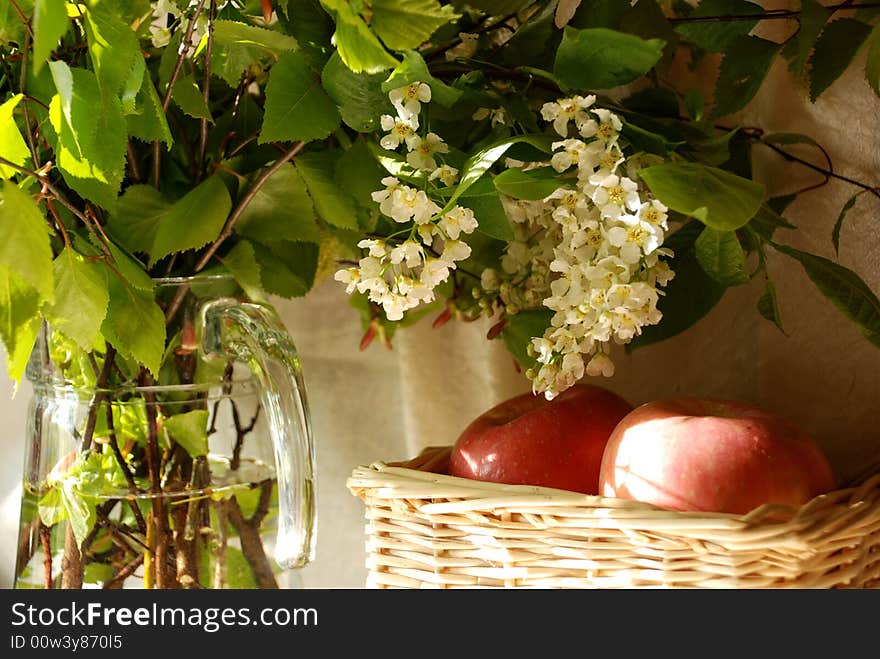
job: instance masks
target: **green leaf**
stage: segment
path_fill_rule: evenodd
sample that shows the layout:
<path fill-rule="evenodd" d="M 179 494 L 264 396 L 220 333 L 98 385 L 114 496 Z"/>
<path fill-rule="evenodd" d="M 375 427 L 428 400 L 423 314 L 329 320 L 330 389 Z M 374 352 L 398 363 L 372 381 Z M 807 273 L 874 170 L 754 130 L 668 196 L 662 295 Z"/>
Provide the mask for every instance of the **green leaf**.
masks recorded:
<path fill-rule="evenodd" d="M 264 301 L 266 296 L 263 290 L 261 279 L 261 268 L 256 259 L 254 248 L 251 243 L 246 240 L 240 240 L 229 253 L 222 257 L 217 258 L 229 271 L 244 291 L 251 301 Z"/>
<path fill-rule="evenodd" d="M 557 51 L 553 72 L 563 83 L 573 88 L 585 90 L 613 88 L 636 80 L 647 73 L 660 59 L 665 42 L 659 39 L 644 40 L 636 36 L 604 28 L 590 28 L 582 30 L 566 27 L 563 34 L 563 39 Z"/>
<path fill-rule="evenodd" d="M 391 114 L 393 109 L 386 94 L 382 90 L 382 83 L 387 77 L 383 74 L 354 73 L 344 64 L 338 53 L 334 53 L 327 62 L 322 71 L 322 83 L 325 90 L 337 105 L 343 121 L 350 127 L 359 132 L 373 132 L 379 129 L 381 114 Z"/>
<path fill-rule="evenodd" d="M 58 46 L 58 42 L 67 30 L 68 24 L 67 3 L 63 0 L 35 0 L 32 26 L 34 39 L 32 54 L 32 66 L 35 73 L 39 71 L 54 49 Z"/>
<path fill-rule="evenodd" d="M 334 25 L 330 17 L 321 6 L 319 0 L 286 0 L 285 12 L 287 21 L 285 25 L 286 31 L 296 39 L 303 53 L 313 68 L 320 68 L 334 50 L 330 43 Z"/>
<path fill-rule="evenodd" d="M 574 5 L 575 12 L 567 24 L 577 28 L 607 28 L 616 29 L 620 26 L 623 16 L 631 9 L 626 3 L 615 0 L 582 0 L 568 4 Z"/>
<path fill-rule="evenodd" d="M 109 217 L 106 228 L 110 236 L 131 253 L 151 254 L 158 226 L 172 205 L 154 186 L 143 184 L 128 186 L 118 200 L 114 211 Z"/>
<path fill-rule="evenodd" d="M 557 2 L 548 2 L 525 21 L 504 45 L 502 52 L 502 57 L 506 63 L 514 65 L 544 67 L 548 69 L 552 67 L 552 61 L 559 43 L 562 37 L 561 31 L 556 28 L 554 22 Z"/>
<path fill-rule="evenodd" d="M 145 70 L 141 87 L 135 99 L 135 112 L 125 116 L 128 133 L 133 136 L 145 142 L 162 141 L 170 149 L 173 139 L 167 121 L 166 115 L 162 109 L 162 103 L 150 76 L 149 71 Z"/>
<path fill-rule="evenodd" d="M 157 191 L 150 186 L 144 185 L 130 186 L 120 198 L 116 210 L 110 217 L 107 226 L 109 234 L 129 251 L 150 254 L 152 265 L 172 253 L 199 248 L 216 239 L 224 224 L 231 208 L 231 199 L 227 189 L 219 176 L 211 176 L 190 191 L 182 198 L 171 204 Z"/>
<path fill-rule="evenodd" d="M 336 27 L 332 40 L 333 44 L 346 66 L 356 73 L 377 73 L 397 66 L 397 60 L 390 55 L 364 21 L 347 0 L 321 0 L 321 3 L 333 17 Z"/>
<path fill-rule="evenodd" d="M 493 181 L 484 178 L 471 185 L 467 190 L 457 198 L 457 202 L 461 205 L 472 210 L 478 223 L 478 231 L 488 236 L 505 241 L 513 241 L 515 238 L 510 221 L 499 198 L 499 193 Z M 441 196 L 450 195 L 454 192 L 454 188 L 446 188 L 440 191 Z"/>
<path fill-rule="evenodd" d="M 781 215 L 797 197 L 797 194 L 787 194 L 768 198 L 766 204 L 776 213 Z M 795 228 L 793 224 L 788 228 Z"/>
<path fill-rule="evenodd" d="M 708 226 L 721 231 L 731 231 L 744 226 L 758 211 L 764 199 L 764 186 L 720 169 L 695 163 L 668 163 L 640 169 L 639 175 L 659 200 L 673 210 L 696 218 Z"/>
<path fill-rule="evenodd" d="M 804 134 L 788 132 L 782 132 L 778 133 L 773 133 L 765 135 L 762 140 L 767 143 L 783 145 L 800 144 L 806 144 L 814 147 L 820 151 L 825 156 L 826 152 L 824 148 L 814 139 Z"/>
<path fill-rule="evenodd" d="M 235 230 L 238 234 L 263 242 L 282 240 L 318 242 L 319 237 L 314 208 L 305 183 L 294 166 L 286 165 L 271 175 L 258 191 L 243 212 L 235 226 Z"/>
<path fill-rule="evenodd" d="M 13 117 L 14 110 L 23 97 L 23 94 L 15 94 L 0 106 L 0 153 L 2 157 L 19 166 L 24 166 L 27 162 L 30 155 L 28 148 Z M 0 178 L 9 179 L 15 176 L 18 172 L 13 168 L 0 164 Z"/>
<path fill-rule="evenodd" d="M 839 253 L 839 242 L 841 229 L 844 221 L 849 211 L 852 209 L 860 195 L 868 191 L 866 190 L 862 190 L 851 197 L 842 208 L 839 214 L 832 231 L 832 242 L 836 253 Z"/>
<path fill-rule="evenodd" d="M 667 141 L 662 135 L 649 131 L 637 125 L 627 121 L 623 125 L 621 133 L 626 140 L 637 150 L 662 156 L 666 156 L 676 145 Z"/>
<path fill-rule="evenodd" d="M 750 280 L 746 269 L 745 254 L 735 232 L 731 231 L 719 231 L 707 226 L 701 233 L 695 242 L 695 251 L 697 260 L 705 272 L 713 279 L 724 287 L 728 287 L 745 283 Z"/>
<path fill-rule="evenodd" d="M 765 290 L 757 304 L 757 308 L 761 316 L 774 323 L 783 334 L 786 334 L 781 321 L 780 313 L 778 307 L 775 288 L 768 277 L 765 284 Z"/>
<path fill-rule="evenodd" d="M 705 139 L 698 139 L 690 141 L 687 146 L 687 151 L 689 154 L 689 158 L 713 166 L 720 166 L 728 162 L 731 157 L 731 143 L 738 133 L 738 129 L 727 132 L 717 137 Z"/>
<path fill-rule="evenodd" d="M 658 308 L 664 316 L 658 324 L 643 327 L 641 334 L 635 337 L 625 348 L 628 353 L 641 347 L 665 340 L 690 328 L 701 319 L 716 305 L 723 295 L 726 288 L 706 274 L 698 262 L 696 257 L 694 244 L 703 229 L 699 222 L 689 222 L 668 237 L 663 246 L 674 250 L 675 256 L 667 262 L 675 273 L 675 277 L 668 283 L 658 303 Z"/>
<path fill-rule="evenodd" d="M 827 24 L 816 43 L 813 53 L 809 60 L 810 70 L 810 97 L 813 102 L 838 78 L 840 77 L 854 59 L 871 32 L 871 26 L 851 18 L 840 18 Z"/>
<path fill-rule="evenodd" d="M 125 23 L 104 7 L 100 5 L 86 12 L 84 21 L 88 43 L 89 54 L 98 82 L 105 94 L 120 96 L 123 114 L 134 114 L 136 105 L 136 97 L 142 86 L 146 67 L 135 32 Z"/>
<path fill-rule="evenodd" d="M 770 240 L 778 228 L 794 229 L 798 228 L 786 220 L 783 216 L 773 209 L 768 200 L 768 203 L 763 204 L 759 210 L 747 225 L 765 239 Z"/>
<path fill-rule="evenodd" d="M 206 119 L 213 124 L 213 118 L 207 103 L 204 98 L 203 93 L 195 79 L 194 75 L 190 74 L 179 79 L 172 90 L 172 99 L 175 103 L 185 114 L 198 119 Z"/>
<path fill-rule="evenodd" d="M 114 577 L 116 570 L 113 565 L 107 563 L 91 562 L 84 567 L 83 582 L 90 584 L 102 584 L 108 582 Z M 107 541 L 109 542 L 109 537 Z"/>
<path fill-rule="evenodd" d="M 208 438 L 207 433 L 208 425 L 208 410 L 200 409 L 165 417 L 162 423 L 163 432 L 171 439 L 179 444 L 192 458 L 208 455 Z"/>
<path fill-rule="evenodd" d="M 233 89 L 237 86 L 244 72 L 254 66 L 262 67 L 272 62 L 276 62 L 283 53 L 296 49 L 298 45 L 295 39 L 278 31 L 263 28 L 236 21 L 222 19 L 214 21 L 214 33 L 211 60 L 211 73 L 220 77 Z M 196 50 L 195 57 L 199 56 L 207 47 L 207 35 L 206 33 Z"/>
<path fill-rule="evenodd" d="M 495 187 L 498 192 L 518 199 L 531 200 L 540 200 L 547 197 L 564 184 L 557 179 L 557 173 L 551 168 L 544 168 L 525 171 L 515 168 L 504 171 L 493 179 Z"/>
<path fill-rule="evenodd" d="M 34 201 L 11 181 L 1 181 L 0 187 L 0 266 L 7 266 L 17 274 L 28 284 L 37 290 L 43 299 L 51 300 L 53 295 L 52 252 L 50 245 L 48 225 Z"/>
<path fill-rule="evenodd" d="M 460 196 L 466 192 L 468 188 L 483 176 L 507 151 L 514 144 L 523 143 L 548 152 L 548 144 L 540 136 L 522 135 L 506 139 L 490 144 L 469 157 L 461 169 L 460 180 L 453 193 L 442 210 L 444 213 L 452 208 Z"/>
<path fill-rule="evenodd" d="M 115 277 L 109 277 L 109 301 L 107 315 L 102 326 L 102 332 L 106 339 L 124 356 L 144 366 L 154 375 L 158 374 L 164 350 L 166 337 L 164 313 L 155 301 L 153 294 L 140 290 L 120 281 Z"/>
<path fill-rule="evenodd" d="M 536 310 L 526 310 L 508 318 L 506 324 L 501 332 L 501 336 L 508 350 L 524 370 L 537 367 L 537 363 L 535 359 L 529 356 L 527 350 L 533 337 L 541 337 L 549 326 L 554 312 L 548 310 L 540 309 Z"/>
<path fill-rule="evenodd" d="M 81 546 L 94 525 L 96 518 L 96 511 L 94 502 L 89 501 L 83 496 L 71 485 L 65 483 L 60 486 L 61 500 L 66 512 L 66 516 L 73 531 L 77 544 Z"/>
<path fill-rule="evenodd" d="M 871 87 L 878 96 L 880 96 L 880 25 L 876 25 L 873 30 L 871 36 L 868 41 L 868 52 L 865 65 L 865 77 Z"/>
<path fill-rule="evenodd" d="M 435 102 L 445 108 L 452 107 L 461 97 L 464 91 L 450 86 L 431 75 L 426 63 L 418 52 L 410 50 L 403 53 L 403 59 L 382 85 L 381 89 L 385 93 L 417 81 L 426 83 L 431 89 L 431 103 Z"/>
<path fill-rule="evenodd" d="M 715 89 L 715 102 L 712 112 L 712 117 L 721 117 L 742 109 L 754 97 L 764 80 L 779 50 L 779 44 L 753 36 L 745 36 L 737 39 L 728 47 L 722 61 Z"/>
<path fill-rule="evenodd" d="M 789 67 L 794 75 L 800 77 L 805 73 L 808 58 L 823 28 L 833 13 L 832 10 L 822 5 L 816 0 L 801 0 L 801 10 L 799 16 L 799 27 L 797 32 L 785 46 L 781 54 L 789 60 Z"/>
<path fill-rule="evenodd" d="M 786 245 L 773 244 L 776 250 L 793 258 L 800 262 L 808 276 L 823 295 L 851 320 L 856 323 L 863 336 L 876 346 L 880 347 L 880 302 L 877 297 L 859 276 L 847 268 L 822 257 L 803 252 Z"/>
<path fill-rule="evenodd" d="M 41 320 L 39 313 L 41 300 L 39 293 L 11 268 L 0 265 L 0 339 L 7 353 L 7 369 L 10 379 L 20 382 L 36 340 Z"/>
<path fill-rule="evenodd" d="M 267 292 L 287 298 L 304 296 L 313 287 L 318 261 L 318 246 L 313 243 L 298 243 L 283 241 L 266 245 L 254 243 L 253 248 L 261 269 L 262 283 Z"/>
<path fill-rule="evenodd" d="M 107 312 L 109 297 L 107 277 L 105 268 L 96 262 L 88 261 L 70 247 L 66 247 L 54 261 L 55 289 L 55 301 L 43 311 L 53 327 L 77 343 L 84 351 L 89 352 L 92 348 Z"/>
<path fill-rule="evenodd" d="M 67 184 L 82 196 L 107 209 L 115 203 L 125 172 L 125 155 L 127 147 L 126 125 L 119 98 L 113 95 L 102 94 L 94 73 L 83 69 L 70 69 L 65 62 L 51 61 L 49 66 L 58 92 L 50 104 L 50 119 L 52 127 L 58 136 L 57 163 Z"/>
<path fill-rule="evenodd" d="M 217 238 L 231 210 L 231 199 L 227 189 L 219 176 L 211 176 L 174 203 L 159 223 L 151 250 L 151 265 L 164 257 L 173 253 L 199 248 Z"/>
<path fill-rule="evenodd" d="M 255 577 L 250 563 L 241 550 L 232 544 L 226 547 L 225 562 L 225 585 L 229 588 L 237 590 L 245 590 L 261 588 Z M 216 553 L 209 551 L 202 551 L 201 574 L 211 574 L 213 570 L 213 563 L 217 558 Z"/>
<path fill-rule="evenodd" d="M 371 5 L 372 11 L 371 27 L 388 48 L 397 51 L 417 48 L 433 34 L 436 29 L 457 17 L 451 10 L 451 6 L 441 6 L 438 0 L 373 0 Z"/>
<path fill-rule="evenodd" d="M 338 186 L 347 191 L 360 206 L 370 211 L 378 211 L 378 205 L 372 198 L 371 193 L 381 188 L 381 179 L 386 175 L 374 156 L 364 138 L 359 138 L 338 159 L 335 166 L 335 179 Z"/>
<path fill-rule="evenodd" d="M 467 6 L 479 9 L 493 16 L 504 16 L 511 13 L 519 11 L 532 4 L 534 0 L 466 0 L 454 0 L 452 4 L 458 6 Z"/>
<path fill-rule="evenodd" d="M 38 506 L 38 512 L 40 519 L 45 526 L 50 527 L 66 519 L 67 519 L 67 511 L 63 503 L 61 489 L 58 487 L 53 487 L 47 491 L 39 501 Z"/>
<path fill-rule="evenodd" d="M 757 24 L 757 20 L 736 20 L 684 23 L 676 26 L 675 31 L 691 42 L 703 49 L 712 52 L 725 52 L 736 39 L 748 35 Z M 693 18 L 715 16 L 728 16 L 751 15 L 762 13 L 763 9 L 760 5 L 744 0 L 701 0 L 698 6 L 689 16 Z"/>
<path fill-rule="evenodd" d="M 330 151 L 304 153 L 297 157 L 295 165 L 297 171 L 304 181 L 317 213 L 322 220 L 339 228 L 357 230 L 358 226 L 354 202 L 350 195 L 338 187 L 335 181 L 335 166 L 337 154 Z"/>
<path fill-rule="evenodd" d="M 114 259 L 114 266 L 126 281 L 130 285 L 143 292 L 152 293 L 155 288 L 155 283 L 145 269 L 142 263 L 131 256 L 112 242 L 108 242 L 108 247 Z"/>
<path fill-rule="evenodd" d="M 2 2 L 0 5 L 0 45 L 23 44 L 27 33 L 25 24 L 21 19 L 19 14 L 11 2 Z M 26 17 L 33 13 L 33 0 L 22 0 L 18 2 L 18 7 Z"/>
<path fill-rule="evenodd" d="M 265 114 L 259 142 L 309 140 L 320 139 L 328 136 L 340 126 L 340 116 L 335 104 L 322 88 L 320 79 L 313 75 L 301 53 L 289 52 L 282 55 L 278 63 L 273 66 L 266 88 Z"/>

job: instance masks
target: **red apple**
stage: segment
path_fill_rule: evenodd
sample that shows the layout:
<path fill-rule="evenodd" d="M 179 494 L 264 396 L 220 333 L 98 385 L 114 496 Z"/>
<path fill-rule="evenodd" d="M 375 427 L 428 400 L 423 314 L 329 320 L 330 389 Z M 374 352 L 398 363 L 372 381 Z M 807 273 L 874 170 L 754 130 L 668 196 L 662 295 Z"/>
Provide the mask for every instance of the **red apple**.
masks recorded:
<path fill-rule="evenodd" d="M 564 489 L 589 494 L 596 494 L 600 464 L 607 440 L 617 423 L 634 408 L 623 399 L 610 391 L 592 385 L 577 384 L 550 401 L 543 397 L 527 393 L 502 402 L 473 420 L 456 441 L 450 457 L 449 473 L 454 476 L 499 483 L 536 485 Z"/>
<path fill-rule="evenodd" d="M 598 489 L 603 496 L 638 500 L 669 509 L 744 514 L 765 503 L 800 505 L 818 495 L 834 489 L 835 483 L 831 465 L 814 439 L 791 422 L 769 411 L 742 402 L 691 398 L 650 402 L 637 408 L 621 421 L 608 441 L 602 463 Z"/>

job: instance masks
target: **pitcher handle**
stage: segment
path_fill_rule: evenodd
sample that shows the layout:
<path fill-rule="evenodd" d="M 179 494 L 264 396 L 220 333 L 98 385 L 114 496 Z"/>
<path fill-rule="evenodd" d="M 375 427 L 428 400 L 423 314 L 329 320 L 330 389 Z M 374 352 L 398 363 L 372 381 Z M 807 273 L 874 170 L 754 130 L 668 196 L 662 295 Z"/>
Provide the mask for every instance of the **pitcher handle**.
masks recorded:
<path fill-rule="evenodd" d="M 313 560 L 315 539 L 315 454 L 309 414 L 299 358 L 292 340 L 276 312 L 269 306 L 223 298 L 204 304 L 200 317 L 202 350 L 206 359 L 233 358 L 247 364 L 260 386 L 260 398 L 268 420 L 273 446 L 277 479 L 279 514 L 274 554 L 275 561 L 284 568 L 299 568 Z"/>

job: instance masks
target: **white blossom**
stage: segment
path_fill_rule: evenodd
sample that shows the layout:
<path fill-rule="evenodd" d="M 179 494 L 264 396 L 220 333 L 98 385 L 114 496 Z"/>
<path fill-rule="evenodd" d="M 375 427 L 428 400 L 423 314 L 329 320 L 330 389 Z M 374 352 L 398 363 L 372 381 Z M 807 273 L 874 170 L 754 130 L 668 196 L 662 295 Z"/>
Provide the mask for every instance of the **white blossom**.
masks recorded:
<path fill-rule="evenodd" d="M 596 186 L 592 194 L 592 199 L 604 217 L 617 218 L 627 209 L 634 211 L 639 209 L 641 202 L 638 192 L 638 185 L 631 179 L 612 174 L 601 178 L 591 178 L 590 182 Z"/>
<path fill-rule="evenodd" d="M 430 86 L 423 82 L 416 81 L 399 88 L 394 89 L 389 92 L 389 98 L 401 117 L 408 118 L 419 114 L 421 107 L 421 103 L 425 103 L 430 102 L 432 95 Z"/>
<path fill-rule="evenodd" d="M 480 121 L 489 118 L 492 127 L 499 125 L 505 125 L 510 123 L 507 112 L 503 107 L 497 108 L 490 108 L 480 107 L 472 115 L 472 119 Z"/>
<path fill-rule="evenodd" d="M 416 132 L 419 128 L 419 124 L 417 115 L 411 115 L 406 118 L 396 117 L 389 115 L 382 115 L 380 119 L 381 128 L 389 133 L 380 139 L 380 146 L 385 149 L 394 150 L 398 148 L 401 143 L 410 144 L 416 136 Z"/>
<path fill-rule="evenodd" d="M 592 109 L 592 112 L 598 120 L 588 117 L 582 122 L 578 124 L 578 131 L 581 136 L 587 138 L 593 138 L 607 145 L 615 144 L 618 140 L 619 134 L 622 129 L 622 122 L 618 116 L 608 110 L 600 108 Z"/>
<path fill-rule="evenodd" d="M 437 164 L 434 158 L 434 153 L 448 153 L 448 146 L 436 133 L 430 132 L 425 137 L 414 136 L 408 144 L 410 150 L 407 156 L 407 162 L 416 169 L 432 171 L 437 169 Z"/>
<path fill-rule="evenodd" d="M 448 237 L 454 239 L 458 239 L 461 233 L 470 234 L 477 228 L 478 224 L 473 211 L 471 209 L 460 206 L 456 206 L 442 216 L 438 224 Z"/>
<path fill-rule="evenodd" d="M 602 375 L 606 377 L 612 377 L 615 371 L 615 367 L 613 362 L 608 355 L 603 352 L 597 352 L 590 360 L 586 367 L 587 375 L 594 376 Z"/>
<path fill-rule="evenodd" d="M 437 168 L 429 175 L 428 179 L 431 181 L 439 179 L 444 185 L 448 187 L 453 185 L 457 182 L 459 173 L 458 169 L 447 164 L 443 164 Z"/>
<path fill-rule="evenodd" d="M 590 119 L 587 110 L 595 101 L 595 95 L 584 97 L 576 95 L 570 98 L 559 99 L 555 102 L 545 103 L 541 110 L 541 114 L 545 121 L 552 122 L 555 131 L 562 137 L 568 137 L 568 125 L 572 120 L 578 125 Z"/>

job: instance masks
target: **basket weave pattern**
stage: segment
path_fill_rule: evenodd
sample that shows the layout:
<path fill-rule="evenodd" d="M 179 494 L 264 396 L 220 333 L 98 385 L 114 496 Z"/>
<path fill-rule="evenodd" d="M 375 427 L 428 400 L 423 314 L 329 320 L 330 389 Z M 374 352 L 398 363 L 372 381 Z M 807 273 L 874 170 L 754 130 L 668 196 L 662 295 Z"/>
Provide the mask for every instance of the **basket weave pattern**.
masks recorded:
<path fill-rule="evenodd" d="M 880 587 L 880 473 L 859 485 L 822 495 L 801 507 L 765 505 L 744 516 L 671 511 L 638 502 L 592 496 L 547 488 L 481 482 L 380 463 L 356 468 L 346 484 L 366 505 L 368 588 L 861 588 Z"/>

